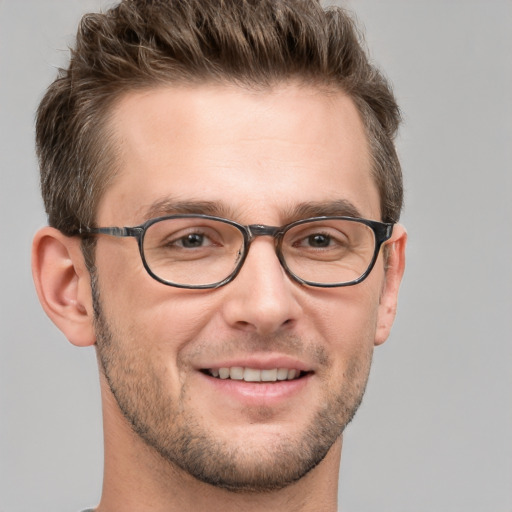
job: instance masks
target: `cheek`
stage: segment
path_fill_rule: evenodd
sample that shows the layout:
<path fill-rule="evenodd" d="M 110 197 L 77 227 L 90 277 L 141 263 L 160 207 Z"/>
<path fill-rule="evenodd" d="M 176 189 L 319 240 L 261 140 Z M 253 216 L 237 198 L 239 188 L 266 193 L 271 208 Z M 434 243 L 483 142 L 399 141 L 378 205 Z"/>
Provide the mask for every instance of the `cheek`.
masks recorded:
<path fill-rule="evenodd" d="M 379 290 L 370 282 L 365 281 L 354 286 L 344 288 L 325 290 L 314 294 L 308 305 L 305 315 L 313 323 L 313 327 L 330 346 L 333 351 L 348 356 L 361 350 L 365 350 L 365 346 L 373 346 L 374 338 L 376 330 L 379 301 Z"/>
<path fill-rule="evenodd" d="M 110 247 L 105 244 L 97 253 L 96 258 L 100 296 L 105 315 L 115 328 L 123 344 L 142 343 L 158 351 L 165 351 L 171 348 L 175 351 L 192 339 L 196 338 L 210 321 L 214 308 L 207 292 L 201 291 L 183 290 L 165 285 L 154 280 L 143 267 L 136 244 L 132 247 Z M 112 254 L 116 254 L 116 258 L 112 258 Z"/>

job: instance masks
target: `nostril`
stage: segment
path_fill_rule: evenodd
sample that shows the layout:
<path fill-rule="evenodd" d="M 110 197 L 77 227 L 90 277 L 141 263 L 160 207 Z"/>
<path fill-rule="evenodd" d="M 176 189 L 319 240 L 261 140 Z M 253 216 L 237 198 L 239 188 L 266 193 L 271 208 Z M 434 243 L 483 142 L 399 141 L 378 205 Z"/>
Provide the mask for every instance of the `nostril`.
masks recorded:
<path fill-rule="evenodd" d="M 249 322 L 240 320 L 236 322 L 236 327 L 241 330 L 249 332 L 257 330 L 256 329 L 256 327 L 252 324 Z"/>

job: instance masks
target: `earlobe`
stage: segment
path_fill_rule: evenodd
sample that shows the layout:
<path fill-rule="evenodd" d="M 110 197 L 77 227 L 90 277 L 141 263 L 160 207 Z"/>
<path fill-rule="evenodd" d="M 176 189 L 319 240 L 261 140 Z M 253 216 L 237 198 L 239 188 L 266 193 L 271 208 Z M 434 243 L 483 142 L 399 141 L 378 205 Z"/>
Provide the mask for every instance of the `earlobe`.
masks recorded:
<path fill-rule="evenodd" d="M 407 238 L 407 234 L 405 228 L 398 224 L 394 228 L 393 235 L 390 242 L 387 245 L 387 256 L 384 287 L 383 288 L 380 299 L 375 340 L 375 345 L 380 345 L 388 338 L 396 313 L 399 289 L 405 268 L 405 251 Z"/>
<path fill-rule="evenodd" d="M 46 313 L 55 324 L 66 336 L 71 343 L 78 346 L 87 346 L 95 344 L 92 301 L 89 276 L 80 247 L 80 240 L 72 237 L 67 237 L 57 230 L 50 227 L 44 227 L 35 235 L 32 250 L 32 272 L 37 293 L 42 306 Z"/>

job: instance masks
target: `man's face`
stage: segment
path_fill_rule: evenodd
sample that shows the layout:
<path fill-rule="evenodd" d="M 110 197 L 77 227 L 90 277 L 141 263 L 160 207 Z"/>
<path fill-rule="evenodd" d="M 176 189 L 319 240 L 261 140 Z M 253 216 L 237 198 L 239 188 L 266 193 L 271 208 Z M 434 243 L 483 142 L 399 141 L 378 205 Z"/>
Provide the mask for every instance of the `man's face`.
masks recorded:
<path fill-rule="evenodd" d="M 199 479 L 235 490 L 261 490 L 279 488 L 303 476 L 322 460 L 358 408 L 367 379 L 379 316 L 379 299 L 385 279 L 382 256 L 365 282 L 345 288 L 311 288 L 290 280 L 277 259 L 272 237 L 259 237 L 253 242 L 242 270 L 232 283 L 215 290 L 187 290 L 166 286 L 151 278 L 143 268 L 135 239 L 100 237 L 97 246 L 97 345 L 102 366 L 118 406 L 140 437 L 168 460 Z M 135 226 L 152 217 L 186 211 L 224 216 L 243 224 L 283 225 L 297 219 L 297 212 L 309 210 L 309 215 L 344 214 L 343 205 L 349 203 L 363 218 L 380 219 L 379 195 L 370 175 L 370 161 L 364 129 L 352 101 L 340 93 L 327 94 L 311 87 L 288 84 L 264 92 L 224 86 L 155 89 L 129 94 L 117 105 L 110 125 L 119 145 L 119 172 L 100 203 L 97 221 L 100 226 Z M 251 382 L 213 377 L 210 370 L 237 368 L 295 373 L 298 377 L 274 382 Z"/>

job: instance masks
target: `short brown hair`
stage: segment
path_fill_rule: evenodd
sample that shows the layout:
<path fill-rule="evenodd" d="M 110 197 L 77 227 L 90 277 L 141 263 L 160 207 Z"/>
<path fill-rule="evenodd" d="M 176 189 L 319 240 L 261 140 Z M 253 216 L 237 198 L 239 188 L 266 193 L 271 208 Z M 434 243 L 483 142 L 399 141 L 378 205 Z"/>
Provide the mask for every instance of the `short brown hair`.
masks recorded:
<path fill-rule="evenodd" d="M 68 235 L 76 233 L 80 226 L 94 225 L 97 204 L 115 170 L 115 147 L 106 129 L 109 113 L 114 102 L 127 91 L 161 84 L 215 82 L 262 88 L 287 80 L 298 80 L 343 91 L 353 99 L 365 125 L 373 160 L 373 175 L 380 193 L 382 221 L 397 221 L 402 207 L 403 186 L 400 165 L 395 151 L 394 140 L 400 119 L 399 110 L 389 84 L 377 69 L 370 64 L 359 35 L 349 15 L 341 8 L 323 8 L 314 0 L 125 0 L 105 13 L 85 15 L 82 19 L 68 68 L 62 70 L 48 89 L 38 109 L 36 128 L 37 151 L 40 163 L 42 193 L 50 224 Z"/>

